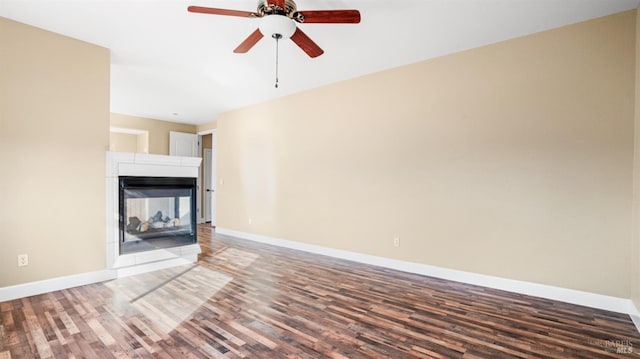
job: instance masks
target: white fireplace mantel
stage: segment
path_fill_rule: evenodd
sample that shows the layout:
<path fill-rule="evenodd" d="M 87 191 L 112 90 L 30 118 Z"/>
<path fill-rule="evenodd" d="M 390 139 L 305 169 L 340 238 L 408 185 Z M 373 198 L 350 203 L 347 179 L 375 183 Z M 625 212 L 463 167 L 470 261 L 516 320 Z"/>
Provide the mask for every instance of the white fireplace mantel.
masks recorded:
<path fill-rule="evenodd" d="M 200 163 L 202 159 L 198 157 L 189 157 L 154 155 L 138 153 L 106 152 L 106 259 L 107 269 L 115 271 L 118 277 L 151 271 L 183 264 L 195 263 L 201 250 L 198 244 L 120 255 L 119 246 L 120 242 L 119 233 L 119 194 L 118 190 L 119 176 L 174 177 L 198 177 Z"/>

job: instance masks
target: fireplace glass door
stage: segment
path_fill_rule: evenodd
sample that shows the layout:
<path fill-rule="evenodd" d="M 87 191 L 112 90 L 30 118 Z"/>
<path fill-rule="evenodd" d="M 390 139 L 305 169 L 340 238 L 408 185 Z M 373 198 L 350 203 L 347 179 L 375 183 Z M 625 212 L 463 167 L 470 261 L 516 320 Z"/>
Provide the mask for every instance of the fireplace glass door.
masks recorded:
<path fill-rule="evenodd" d="M 195 190 L 195 178 L 151 177 L 120 177 L 120 253 L 123 254 L 163 248 L 167 248 L 196 243 Z"/>

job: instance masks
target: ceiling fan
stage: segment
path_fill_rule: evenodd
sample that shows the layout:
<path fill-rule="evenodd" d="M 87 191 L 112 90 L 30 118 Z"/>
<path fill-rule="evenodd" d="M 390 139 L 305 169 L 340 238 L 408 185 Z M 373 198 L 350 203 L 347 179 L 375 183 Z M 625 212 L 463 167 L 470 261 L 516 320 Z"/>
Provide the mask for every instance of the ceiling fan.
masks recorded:
<path fill-rule="evenodd" d="M 324 51 L 301 30 L 295 23 L 360 23 L 360 14 L 358 10 L 330 10 L 298 11 L 296 4 L 293 0 L 260 0 L 255 12 L 192 6 L 187 7 L 189 12 L 197 13 L 254 18 L 262 18 L 259 28 L 249 35 L 233 52 L 238 53 L 246 53 L 264 36 L 270 36 L 277 40 L 289 38 L 312 58 L 322 55 Z"/>

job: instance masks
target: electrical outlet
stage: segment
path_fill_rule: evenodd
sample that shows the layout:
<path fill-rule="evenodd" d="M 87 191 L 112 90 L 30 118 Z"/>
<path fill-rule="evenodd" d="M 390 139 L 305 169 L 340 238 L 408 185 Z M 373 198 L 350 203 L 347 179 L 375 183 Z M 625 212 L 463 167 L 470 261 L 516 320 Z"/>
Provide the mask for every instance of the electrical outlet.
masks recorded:
<path fill-rule="evenodd" d="M 393 238 L 393 243 L 394 247 L 399 247 L 400 245 L 400 238 L 396 236 L 396 237 Z"/>
<path fill-rule="evenodd" d="M 251 226 L 252 222 L 252 218 L 249 218 L 248 221 L 248 222 Z"/>
<path fill-rule="evenodd" d="M 18 260 L 18 265 L 19 267 L 28 265 L 28 255 L 26 254 L 21 254 L 17 256 Z"/>

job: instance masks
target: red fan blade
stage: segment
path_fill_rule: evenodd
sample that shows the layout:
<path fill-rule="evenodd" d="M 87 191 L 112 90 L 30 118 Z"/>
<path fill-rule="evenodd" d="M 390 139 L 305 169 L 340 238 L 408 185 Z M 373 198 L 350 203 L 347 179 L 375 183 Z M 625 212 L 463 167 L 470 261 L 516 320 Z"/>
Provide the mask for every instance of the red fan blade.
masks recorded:
<path fill-rule="evenodd" d="M 285 0 L 268 0 L 268 3 L 272 5 L 277 6 L 284 10 L 286 5 L 285 4 Z"/>
<path fill-rule="evenodd" d="M 234 51 L 236 53 L 245 53 L 249 51 L 259 40 L 263 38 L 263 35 L 258 28 L 253 33 L 248 36 Z"/>
<path fill-rule="evenodd" d="M 305 11 L 297 12 L 297 14 L 301 14 L 303 16 L 303 20 L 299 22 L 308 23 L 359 23 L 361 19 L 360 14 L 358 10 L 319 10 L 317 11 Z M 294 20 L 297 17 L 294 15 Z"/>
<path fill-rule="evenodd" d="M 189 12 L 208 14 L 223 15 L 227 16 L 248 17 L 258 17 L 258 14 L 252 12 L 235 10 L 222 9 L 205 7 L 195 6 L 189 6 L 188 9 Z"/>
<path fill-rule="evenodd" d="M 306 53 L 312 58 L 318 57 L 325 52 L 303 32 L 299 28 L 295 28 L 297 29 L 291 37 L 291 40 L 295 43 Z"/>

